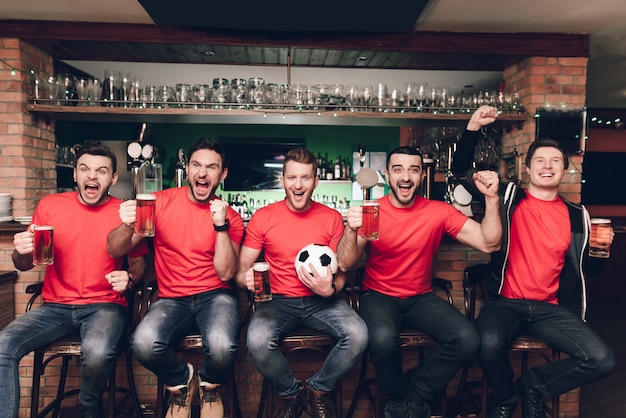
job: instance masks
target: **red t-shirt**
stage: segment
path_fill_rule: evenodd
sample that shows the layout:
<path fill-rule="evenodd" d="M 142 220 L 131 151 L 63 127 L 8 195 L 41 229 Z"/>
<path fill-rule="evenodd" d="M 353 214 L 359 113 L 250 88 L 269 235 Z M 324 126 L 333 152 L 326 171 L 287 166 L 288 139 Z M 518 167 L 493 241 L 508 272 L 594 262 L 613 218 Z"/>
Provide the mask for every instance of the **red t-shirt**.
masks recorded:
<path fill-rule="evenodd" d="M 363 285 L 365 289 L 371 289 L 390 296 L 404 298 L 418 295 L 432 291 L 433 260 L 445 233 L 455 238 L 468 220 L 466 216 L 449 204 L 440 201 L 428 200 L 418 195 L 413 206 L 409 208 L 395 208 L 390 201 L 388 195 L 380 199 L 379 222 L 379 241 L 368 241 L 365 249 L 367 258 Z"/>
<path fill-rule="evenodd" d="M 160 297 L 168 298 L 195 295 L 203 292 L 230 287 L 229 282 L 223 282 L 217 275 L 214 269 L 214 263 L 216 236 L 208 204 L 198 204 L 188 199 L 188 186 L 180 188 L 172 188 L 155 192 L 156 200 L 154 249 L 155 255 L 154 259 Z M 227 215 L 230 225 L 228 233 L 232 242 L 239 246 L 244 233 L 243 221 L 238 213 L 229 206 Z"/>
<path fill-rule="evenodd" d="M 264 256 L 270 267 L 270 277 L 272 293 L 292 297 L 299 297 L 310 296 L 315 294 L 299 280 L 295 267 L 295 260 L 298 252 L 305 246 L 312 243 L 326 245 L 336 251 L 338 243 L 343 233 L 344 226 L 342 216 L 335 210 L 314 201 L 310 209 L 302 213 L 290 211 L 284 199 L 258 210 L 252 217 L 247 227 L 244 245 L 253 249 L 264 250 Z"/>
<path fill-rule="evenodd" d="M 93 303 L 115 303 L 126 306 L 127 302 L 123 295 L 113 290 L 104 276 L 114 270 L 121 270 L 124 261 L 123 257 L 111 258 L 106 251 L 108 233 L 120 225 L 119 210 L 120 200 L 111 196 L 108 202 L 100 206 L 88 206 L 80 203 L 77 191 L 45 196 L 38 204 L 33 216 L 33 224 L 53 226 L 54 264 L 47 266 L 41 298 L 46 302 L 83 305 Z M 129 257 L 138 257 L 148 252 L 147 245 L 143 243 L 133 248 L 128 254 Z"/>
<path fill-rule="evenodd" d="M 571 230 L 568 210 L 561 198 L 551 201 L 540 200 L 527 193 L 526 197 L 522 199 L 513 213 L 511 225 L 509 255 L 501 294 L 508 298 L 542 301 L 557 304 L 557 293 L 559 285 L 560 275 L 571 240 Z"/>

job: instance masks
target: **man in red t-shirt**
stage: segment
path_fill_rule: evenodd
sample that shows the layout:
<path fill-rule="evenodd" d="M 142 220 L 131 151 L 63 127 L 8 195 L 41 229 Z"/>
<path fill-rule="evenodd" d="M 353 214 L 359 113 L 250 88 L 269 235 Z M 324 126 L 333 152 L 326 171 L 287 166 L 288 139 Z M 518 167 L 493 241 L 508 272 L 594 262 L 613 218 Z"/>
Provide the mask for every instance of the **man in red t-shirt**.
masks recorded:
<path fill-rule="evenodd" d="M 356 312 L 341 298 L 335 297 L 345 285 L 345 274 L 340 271 L 333 275 L 329 265 L 323 277 L 314 269 L 308 274 L 303 266 L 298 272 L 294 265 L 298 251 L 310 243 L 329 246 L 335 252 L 343 230 L 343 218 L 337 211 L 312 200 L 311 196 L 318 183 L 316 158 L 308 149 L 296 148 L 288 152 L 284 161 L 281 182 L 286 194 L 286 199 L 257 210 L 250 220 L 241 252 L 237 283 L 254 292 L 253 264 L 263 252 L 264 258 L 269 265 L 272 301 L 258 303 L 248 328 L 247 345 L 255 365 L 262 375 L 269 380 L 283 400 L 283 405 L 275 418 L 298 418 L 303 410 L 312 418 L 335 418 L 335 412 L 330 394 L 344 374 L 358 361 L 367 344 L 367 328 Z M 331 334 L 338 341 L 323 363 L 322 368 L 303 383 L 296 379 L 279 347 L 280 340 L 300 324 Z"/>
<path fill-rule="evenodd" d="M 215 190 L 228 174 L 227 161 L 222 145 L 206 138 L 201 138 L 190 147 L 186 167 L 188 186 L 155 192 L 156 198 L 155 231 L 154 239 L 155 269 L 159 291 L 159 299 L 152 306 L 135 331 L 131 343 L 133 353 L 142 364 L 163 380 L 170 394 L 167 418 L 189 418 L 191 411 L 192 398 L 199 392 L 201 418 L 223 418 L 224 408 L 217 388 L 225 382 L 236 357 L 239 333 L 239 314 L 237 297 L 231 285 L 231 280 L 236 272 L 239 248 L 244 231 L 243 220 L 227 203 L 215 196 Z M 136 217 L 136 201 L 126 201 L 120 207 L 121 225 L 110 234 L 108 242 L 110 254 L 118 254 L 142 241 L 142 237 L 133 234 Z M 204 361 L 196 377 L 192 364 L 185 363 L 177 354 L 177 346 L 181 337 L 198 328 L 203 340 Z"/>
<path fill-rule="evenodd" d="M 542 396 L 556 396 L 609 374 L 615 366 L 615 358 L 611 349 L 585 324 L 586 306 L 586 276 L 600 273 L 605 260 L 588 256 L 588 245 L 590 226 L 589 214 L 583 205 L 570 202 L 559 196 L 559 187 L 569 165 L 568 153 L 555 141 L 548 138 L 539 138 L 529 145 L 525 160 L 528 183 L 525 191 L 512 182 L 501 187 L 503 234 L 501 249 L 492 255 L 488 273 L 483 282 L 491 296 L 479 311 L 477 326 L 481 341 L 479 358 L 487 382 L 491 389 L 492 406 L 488 418 L 511 418 L 520 397 L 524 418 L 545 418 Z M 568 355 L 559 361 L 532 368 L 514 382 L 514 372 L 509 359 L 509 351 L 512 341 L 524 332 L 530 332 Z M 496 121 L 498 114 L 497 108 L 483 105 L 471 116 L 454 156 L 452 172 L 470 192 L 476 192 L 469 181 L 474 172 L 473 165 L 474 150 L 482 128 Z"/>
<path fill-rule="evenodd" d="M 79 332 L 81 336 L 81 381 L 79 397 L 82 417 L 99 418 L 104 416 L 102 396 L 117 359 L 118 342 L 124 331 L 127 319 L 127 304 L 124 293 L 132 287 L 133 281 L 142 278 L 145 269 L 144 254 L 148 252 L 146 244 L 134 248 L 128 252 L 128 267 L 123 271 L 124 252 L 114 258 L 109 256 L 106 249 L 106 235 L 119 224 L 118 212 L 121 200 L 109 195 L 109 188 L 117 182 L 116 157 L 109 148 L 101 144 L 91 144 L 76 148 L 76 161 L 73 175 L 78 191 L 45 196 L 38 204 L 35 210 L 32 223 L 25 232 L 14 234 L 15 251 L 11 254 L 16 268 L 23 271 L 33 269 L 33 230 L 36 224 L 53 226 L 53 264 L 47 266 L 42 293 L 43 304 L 20 316 L 0 332 L 0 398 L 3 404 L 0 417 L 17 417 L 20 398 L 18 364 L 21 358 L 33 350 L 47 345 L 71 333 Z"/>
<path fill-rule="evenodd" d="M 385 173 L 392 194 L 379 199 L 379 240 L 366 241 L 359 232 L 362 224 L 362 207 L 354 206 L 349 209 L 348 222 L 338 248 L 339 267 L 344 270 L 355 267 L 364 249 L 367 255 L 362 292 L 360 296 L 360 314 L 368 325 L 370 356 L 375 367 L 379 391 L 390 399 L 385 406 L 385 417 L 396 418 L 411 416 L 418 418 L 430 417 L 430 402 L 435 394 L 444 388 L 450 379 L 478 350 L 478 337 L 475 329 L 457 308 L 432 293 L 433 259 L 445 234 L 481 251 L 491 252 L 500 248 L 501 226 L 498 208 L 498 174 L 491 171 L 479 171 L 474 178 L 476 185 L 486 197 L 485 216 L 480 224 L 464 215 L 447 202 L 427 200 L 417 193 L 425 175 L 422 156 L 415 148 L 406 146 L 392 150 L 388 157 Z M 439 343 L 417 367 L 403 374 L 398 331 L 405 325 L 419 328 L 432 336 Z"/>

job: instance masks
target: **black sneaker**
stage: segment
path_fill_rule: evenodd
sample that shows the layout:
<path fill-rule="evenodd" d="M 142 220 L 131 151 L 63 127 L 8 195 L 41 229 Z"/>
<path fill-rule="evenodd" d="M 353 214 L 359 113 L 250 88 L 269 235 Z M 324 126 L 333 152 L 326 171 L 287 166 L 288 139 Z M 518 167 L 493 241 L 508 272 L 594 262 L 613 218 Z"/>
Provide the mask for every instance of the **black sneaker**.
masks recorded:
<path fill-rule="evenodd" d="M 523 416 L 525 418 L 545 418 L 545 413 L 543 403 L 543 397 L 540 391 L 527 385 L 522 376 L 515 381 L 521 399 Z"/>
<path fill-rule="evenodd" d="M 104 418 L 104 409 L 101 403 L 98 404 L 93 406 L 87 406 L 81 405 L 81 418 Z"/>
<path fill-rule="evenodd" d="M 487 416 L 487 418 L 511 418 L 516 408 L 516 404 L 502 405 L 504 404 L 495 404 L 490 412 Z"/>
<path fill-rule="evenodd" d="M 304 399 L 305 391 L 301 385 L 300 391 L 296 395 L 289 397 L 283 398 L 283 404 L 279 412 L 275 416 L 274 418 L 298 418 L 302 414 L 303 408 Z"/>
<path fill-rule="evenodd" d="M 425 401 L 421 399 L 408 399 L 407 402 L 408 418 L 431 418 L 431 412 L 429 404 Z"/>
<path fill-rule="evenodd" d="M 385 404 L 384 413 L 384 418 L 407 418 L 408 414 L 408 408 L 406 399 L 399 400 L 397 399 L 391 399 Z"/>

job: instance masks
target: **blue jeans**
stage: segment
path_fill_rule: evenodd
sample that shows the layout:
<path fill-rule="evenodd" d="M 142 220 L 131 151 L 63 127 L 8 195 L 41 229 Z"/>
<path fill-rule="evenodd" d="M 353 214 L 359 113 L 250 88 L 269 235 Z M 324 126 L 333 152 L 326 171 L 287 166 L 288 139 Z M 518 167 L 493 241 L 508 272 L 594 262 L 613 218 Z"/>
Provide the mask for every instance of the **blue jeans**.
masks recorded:
<path fill-rule="evenodd" d="M 479 340 L 475 328 L 460 312 L 457 308 L 432 293 L 428 293 L 404 299 L 388 296 L 371 290 L 363 291 L 360 297 L 360 313 L 367 324 L 370 338 L 369 345 L 370 358 L 375 367 L 380 393 L 393 399 L 404 399 L 408 392 L 426 401 L 432 400 L 434 394 L 442 390 L 453 376 L 478 350 Z M 416 367 L 404 374 L 402 364 L 402 356 L 399 339 L 399 332 L 406 326 L 414 327 L 425 332 L 435 339 L 438 343 Z"/>
<path fill-rule="evenodd" d="M 279 347 L 280 340 L 299 325 L 304 325 L 331 335 L 337 342 L 326 358 L 321 368 L 308 381 L 309 386 L 314 390 L 329 392 L 335 389 L 342 376 L 352 368 L 366 348 L 368 337 L 366 325 L 358 315 L 342 298 L 323 298 L 318 296 L 300 297 L 286 297 L 274 294 L 272 301 L 257 304 L 256 310 L 249 325 L 247 335 L 247 345 L 255 365 L 259 372 L 272 383 L 278 394 L 282 397 L 294 396 L 299 390 L 299 383 L 293 374 L 285 357 Z"/>
<path fill-rule="evenodd" d="M 18 365 L 23 356 L 36 349 L 44 346 L 79 330 L 81 337 L 81 379 L 79 399 L 81 404 L 88 407 L 100 404 L 107 381 L 114 369 L 118 354 L 118 343 L 125 330 L 127 318 L 127 309 L 120 305 L 113 304 L 67 305 L 52 303 L 44 303 L 16 319 L 0 331 L 0 397 L 3 407 L 0 408 L 0 417 L 17 417 L 20 397 Z"/>
<path fill-rule="evenodd" d="M 477 326 L 481 338 L 480 361 L 488 383 L 492 390 L 491 398 L 497 403 L 505 403 L 515 397 L 516 391 L 513 381 L 514 374 L 509 358 L 509 349 L 513 340 L 523 332 L 527 332 L 545 341 L 568 356 L 559 361 L 537 366 L 529 370 L 525 379 L 528 384 L 536 388 L 545 395 L 552 396 L 564 393 L 581 385 L 603 377 L 610 373 L 615 366 L 615 358 L 611 349 L 573 312 L 562 306 L 537 301 L 508 299 L 503 297 L 496 297 L 488 300 L 480 310 Z"/>
<path fill-rule="evenodd" d="M 237 351 L 240 326 L 237 296 L 230 290 L 221 289 L 190 296 L 175 298 L 162 298 L 155 302 L 137 327 L 131 340 L 132 350 L 139 362 L 159 377 L 168 386 L 187 385 L 189 376 L 188 367 L 177 354 L 177 345 L 184 336 L 198 331 L 202 336 L 204 359 L 202 367 L 199 372 L 202 381 L 218 384 L 224 384 L 229 371 L 234 363 Z"/>

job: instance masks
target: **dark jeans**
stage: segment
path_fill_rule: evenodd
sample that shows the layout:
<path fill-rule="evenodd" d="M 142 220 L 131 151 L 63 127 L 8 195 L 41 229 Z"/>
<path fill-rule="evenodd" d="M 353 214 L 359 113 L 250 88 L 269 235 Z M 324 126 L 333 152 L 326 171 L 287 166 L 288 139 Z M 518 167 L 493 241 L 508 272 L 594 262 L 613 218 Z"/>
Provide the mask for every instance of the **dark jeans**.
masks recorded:
<path fill-rule="evenodd" d="M 184 336 L 198 330 L 202 336 L 204 359 L 203 364 L 198 373 L 203 382 L 220 384 L 224 383 L 236 357 L 240 327 L 237 296 L 231 291 L 222 289 L 185 297 L 159 299 L 151 307 L 149 311 L 137 327 L 131 341 L 133 352 L 142 365 L 149 369 L 164 381 L 167 386 L 186 385 L 189 373 L 187 365 L 177 354 L 177 345 Z"/>
<path fill-rule="evenodd" d="M 313 374 L 308 383 L 312 390 L 333 391 L 345 373 L 349 371 L 360 358 L 367 346 L 367 327 L 357 313 L 341 298 L 322 298 L 318 296 L 298 297 L 289 297 L 274 294 L 272 301 L 257 304 L 256 310 L 248 327 L 247 345 L 255 366 L 263 376 L 271 381 L 278 394 L 282 397 L 292 396 L 299 391 L 299 384 L 279 347 L 280 339 L 301 324 L 324 332 L 335 338 L 336 343 L 324 361 L 321 369 Z"/>
<path fill-rule="evenodd" d="M 20 359 L 33 350 L 47 345 L 78 330 L 81 336 L 81 378 L 79 398 L 81 405 L 91 407 L 100 403 L 109 377 L 114 369 L 118 354 L 118 343 L 125 329 L 127 317 L 127 309 L 121 305 L 96 303 L 84 305 L 67 305 L 52 303 L 45 303 L 22 315 L 4 328 L 0 333 L 0 417 L 17 417 L 20 397 L 20 380 L 18 372 Z"/>
<path fill-rule="evenodd" d="M 370 356 L 376 370 L 378 384 L 382 394 L 393 399 L 401 399 L 406 397 L 408 387 L 420 398 L 426 400 L 432 399 L 433 395 L 445 387 L 454 374 L 477 352 L 479 341 L 475 328 L 460 312 L 457 308 L 432 293 L 425 294 L 405 299 L 388 296 L 369 290 L 362 293 L 360 299 L 360 313 L 368 327 Z M 399 332 L 406 326 L 417 328 L 431 335 L 438 343 L 415 368 L 404 375 L 402 367 L 402 355 L 399 340 Z"/>
<path fill-rule="evenodd" d="M 516 390 L 513 382 L 514 374 L 509 358 L 509 348 L 513 340 L 522 333 L 526 332 L 544 340 L 568 356 L 559 361 L 537 366 L 529 370 L 525 378 L 528 384 L 536 388 L 545 395 L 552 396 L 564 393 L 581 385 L 608 375 L 615 366 L 615 358 L 611 349 L 573 312 L 559 305 L 527 300 L 516 300 L 497 297 L 488 300 L 481 309 L 478 319 L 477 326 L 481 339 L 480 362 L 492 392 L 491 398 L 498 403 L 506 402 L 515 396 Z"/>

